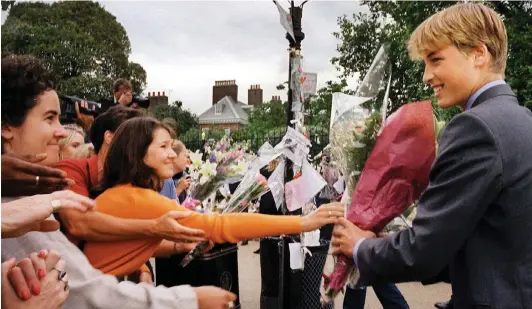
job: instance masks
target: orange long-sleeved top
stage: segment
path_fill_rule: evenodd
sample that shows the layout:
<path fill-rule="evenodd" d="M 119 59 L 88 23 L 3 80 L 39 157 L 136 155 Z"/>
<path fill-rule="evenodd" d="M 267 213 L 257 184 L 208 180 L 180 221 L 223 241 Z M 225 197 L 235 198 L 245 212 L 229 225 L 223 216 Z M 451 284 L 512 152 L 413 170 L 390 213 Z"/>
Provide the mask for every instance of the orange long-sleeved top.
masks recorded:
<path fill-rule="evenodd" d="M 216 214 L 205 214 L 193 213 L 187 217 L 178 220 L 179 224 L 187 227 L 201 229 L 205 231 L 207 238 L 217 243 L 229 242 L 234 243 L 247 239 L 286 234 L 301 233 L 301 220 L 299 216 L 279 216 L 243 213 L 227 214 L 222 215 Z M 152 190 L 126 185 L 121 185 L 107 190 L 96 199 L 96 211 L 122 218 L 147 219 L 155 219 L 172 210 L 187 211 L 174 200 L 169 199 Z M 120 276 L 128 275 L 137 270 L 152 256 L 163 239 L 139 239 L 135 240 L 110 242 L 87 242 L 84 249 L 85 254 L 92 265 L 103 272 L 111 275 Z"/>

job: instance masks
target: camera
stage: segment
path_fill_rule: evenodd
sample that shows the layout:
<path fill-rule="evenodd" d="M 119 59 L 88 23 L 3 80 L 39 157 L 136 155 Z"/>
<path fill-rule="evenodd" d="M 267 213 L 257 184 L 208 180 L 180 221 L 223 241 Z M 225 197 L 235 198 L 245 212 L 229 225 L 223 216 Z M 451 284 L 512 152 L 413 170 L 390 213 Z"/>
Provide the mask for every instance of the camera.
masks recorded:
<path fill-rule="evenodd" d="M 132 99 L 131 103 L 127 106 L 129 107 L 134 103 L 136 103 L 139 107 L 144 108 L 148 108 L 150 104 L 150 100 L 151 99 L 142 97 L 136 94 L 134 94 L 132 95 Z"/>
<path fill-rule="evenodd" d="M 87 115 L 91 115 L 95 118 L 99 115 L 104 112 L 110 107 L 118 103 L 113 103 L 114 98 L 108 99 L 102 99 L 102 103 L 92 101 L 88 101 L 74 96 L 60 95 L 59 97 L 62 102 L 61 107 L 61 115 L 60 120 L 62 124 L 72 123 L 76 122 L 77 117 L 75 107 L 75 103 L 77 102 L 79 106 L 80 113 Z M 134 103 L 139 107 L 147 109 L 150 105 L 150 99 L 142 97 L 136 94 L 132 94 L 132 99 L 131 103 L 126 106 L 131 107 Z M 87 102 L 87 108 L 81 106 L 82 101 Z"/>
<path fill-rule="evenodd" d="M 61 115 L 60 119 L 61 123 L 74 123 L 77 117 L 75 107 L 75 103 L 77 102 L 79 106 L 80 113 L 87 115 L 91 115 L 97 117 L 102 111 L 101 104 L 96 102 L 88 101 L 72 96 L 60 95 L 59 97 L 62 102 L 61 107 Z M 87 108 L 81 106 L 81 101 L 87 101 Z"/>

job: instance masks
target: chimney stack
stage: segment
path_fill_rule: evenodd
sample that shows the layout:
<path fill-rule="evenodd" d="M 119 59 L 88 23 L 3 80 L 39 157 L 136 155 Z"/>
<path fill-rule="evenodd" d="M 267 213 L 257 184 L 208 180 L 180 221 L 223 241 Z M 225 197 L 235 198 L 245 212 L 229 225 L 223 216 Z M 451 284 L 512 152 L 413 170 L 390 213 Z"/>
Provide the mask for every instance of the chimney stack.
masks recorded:
<path fill-rule="evenodd" d="M 238 87 L 236 84 L 236 80 L 223 80 L 219 81 L 215 81 L 215 85 L 213 86 L 213 90 L 212 105 L 216 104 L 217 102 L 226 96 L 228 96 L 232 98 L 235 102 L 238 102 Z"/>
<path fill-rule="evenodd" d="M 261 89 L 259 84 L 254 84 L 256 85 L 251 85 L 249 89 L 248 90 L 248 105 L 252 105 L 255 106 L 259 105 L 263 103 L 263 90 Z"/>
<path fill-rule="evenodd" d="M 150 100 L 150 105 L 149 110 L 153 110 L 154 107 L 158 105 L 168 105 L 168 100 L 169 98 L 165 96 L 165 92 L 163 91 L 161 97 L 161 91 L 150 91 L 146 94 Z"/>

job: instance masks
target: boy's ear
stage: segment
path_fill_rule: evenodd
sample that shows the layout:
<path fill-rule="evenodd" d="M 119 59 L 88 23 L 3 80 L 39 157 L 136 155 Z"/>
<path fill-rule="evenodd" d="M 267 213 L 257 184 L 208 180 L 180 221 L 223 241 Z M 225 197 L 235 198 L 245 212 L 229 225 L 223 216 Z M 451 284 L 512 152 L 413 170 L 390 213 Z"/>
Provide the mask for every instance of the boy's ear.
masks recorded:
<path fill-rule="evenodd" d="M 490 59 L 491 58 L 488 50 L 485 44 L 480 44 L 480 45 L 474 48 L 473 52 L 474 62 L 476 66 L 481 67 L 488 65 L 488 63 Z"/>

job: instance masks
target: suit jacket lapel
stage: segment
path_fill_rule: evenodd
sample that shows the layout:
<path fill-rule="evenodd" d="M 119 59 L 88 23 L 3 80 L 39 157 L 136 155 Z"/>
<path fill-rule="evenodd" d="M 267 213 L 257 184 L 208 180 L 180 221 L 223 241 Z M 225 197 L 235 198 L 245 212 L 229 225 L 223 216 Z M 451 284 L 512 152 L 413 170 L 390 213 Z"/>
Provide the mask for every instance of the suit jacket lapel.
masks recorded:
<path fill-rule="evenodd" d="M 505 84 L 501 85 L 498 85 L 490 88 L 485 91 L 479 95 L 477 99 L 474 101 L 471 108 L 473 108 L 478 105 L 492 98 L 499 96 L 504 96 L 502 95 L 509 96 L 516 98 L 516 97 L 514 93 L 511 89 L 509 85 Z M 518 103 L 516 99 L 516 103 Z"/>

